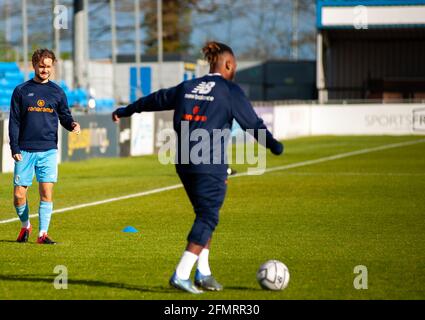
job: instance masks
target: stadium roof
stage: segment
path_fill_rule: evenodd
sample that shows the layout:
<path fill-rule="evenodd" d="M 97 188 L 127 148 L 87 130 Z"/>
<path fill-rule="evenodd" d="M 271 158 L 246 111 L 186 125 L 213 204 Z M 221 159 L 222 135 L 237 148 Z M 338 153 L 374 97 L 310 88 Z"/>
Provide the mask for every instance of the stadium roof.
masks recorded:
<path fill-rule="evenodd" d="M 317 27 L 320 29 L 345 28 L 366 29 L 372 28 L 395 27 L 416 27 L 425 28 L 425 0 L 317 0 Z"/>

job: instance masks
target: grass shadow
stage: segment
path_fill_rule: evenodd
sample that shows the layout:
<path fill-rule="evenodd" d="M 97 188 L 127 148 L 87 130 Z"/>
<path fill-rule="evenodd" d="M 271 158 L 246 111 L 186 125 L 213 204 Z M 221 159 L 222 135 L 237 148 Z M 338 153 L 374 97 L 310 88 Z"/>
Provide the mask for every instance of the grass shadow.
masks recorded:
<path fill-rule="evenodd" d="M 20 246 L 31 245 L 40 245 L 36 242 L 29 241 L 24 243 L 20 243 L 15 240 L 5 239 L 0 239 L 0 243 L 6 243 L 4 244 L 8 243 L 12 244 L 12 243 Z"/>
<path fill-rule="evenodd" d="M 125 290 L 136 291 L 143 293 L 177 293 L 181 292 L 171 287 L 165 286 L 140 286 L 123 283 L 94 280 L 73 279 L 69 278 L 68 281 L 68 285 L 78 285 L 94 287 L 99 287 Z M 53 284 L 56 275 L 34 274 L 28 275 L 27 273 L 22 275 L 0 275 L 0 281 L 19 282 L 33 282 Z M 223 289 L 227 290 L 244 291 L 258 292 L 263 291 L 261 288 L 257 288 L 238 286 L 227 286 Z"/>
<path fill-rule="evenodd" d="M 11 243 L 15 244 L 19 246 L 34 245 L 41 246 L 35 241 L 29 241 L 20 243 L 15 240 L 5 239 L 0 239 L 0 243 Z M 58 242 L 53 245 L 43 245 L 45 246 L 54 247 L 61 244 L 62 243 Z"/>
<path fill-rule="evenodd" d="M 19 243 L 15 240 L 10 240 L 4 239 L 0 239 L 0 243 Z"/>
<path fill-rule="evenodd" d="M 246 287 L 238 286 L 225 286 L 225 288 L 223 288 L 227 290 L 244 291 L 252 291 L 257 292 L 264 291 L 263 289 L 259 288 Z"/>
<path fill-rule="evenodd" d="M 174 289 L 170 287 L 158 286 L 139 286 L 122 283 L 94 280 L 72 279 L 68 278 L 68 285 L 79 285 L 95 287 L 100 287 L 118 289 L 128 290 L 141 292 L 146 293 L 146 292 L 155 293 L 174 293 L 179 292 Z M 53 284 L 55 276 L 47 275 L 0 275 L 0 281 L 31 282 L 37 282 Z"/>

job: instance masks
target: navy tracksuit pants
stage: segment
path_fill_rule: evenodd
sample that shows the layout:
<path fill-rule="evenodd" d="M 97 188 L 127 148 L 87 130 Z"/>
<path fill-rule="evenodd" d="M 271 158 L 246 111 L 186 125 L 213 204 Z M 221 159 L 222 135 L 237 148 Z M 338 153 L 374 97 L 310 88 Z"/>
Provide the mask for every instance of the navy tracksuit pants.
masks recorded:
<path fill-rule="evenodd" d="M 205 246 L 212 235 L 219 221 L 219 211 L 223 204 L 227 188 L 227 174 L 218 174 L 184 173 L 178 172 L 179 176 L 182 182 L 194 209 L 196 216 L 193 226 L 187 238 L 188 241 L 204 246 Z"/>

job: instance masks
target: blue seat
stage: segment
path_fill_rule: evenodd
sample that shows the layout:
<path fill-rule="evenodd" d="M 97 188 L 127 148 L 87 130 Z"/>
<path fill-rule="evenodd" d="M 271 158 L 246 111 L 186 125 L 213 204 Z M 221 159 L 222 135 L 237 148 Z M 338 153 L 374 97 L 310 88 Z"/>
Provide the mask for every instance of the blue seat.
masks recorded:
<path fill-rule="evenodd" d="M 68 102 L 68 104 L 71 108 L 75 103 L 75 99 L 74 98 L 73 92 L 70 92 L 66 93 L 66 94 Z"/>
<path fill-rule="evenodd" d="M 2 96 L 0 98 L 0 106 L 6 107 L 9 108 L 10 106 L 10 97 Z"/>
<path fill-rule="evenodd" d="M 5 90 L 4 88 L 5 95 L 10 96 L 8 97 L 12 97 L 12 96 L 14 89 L 6 88 Z"/>
<path fill-rule="evenodd" d="M 115 100 L 111 98 L 98 98 L 100 99 L 95 99 L 96 103 L 96 111 L 99 112 L 109 112 L 113 110 L 115 104 Z"/>
<path fill-rule="evenodd" d="M 59 81 L 57 84 L 65 91 L 65 93 L 70 91 L 70 90 L 65 81 L 61 80 L 63 81 Z"/>
<path fill-rule="evenodd" d="M 18 71 L 19 73 L 19 68 L 16 62 L 0 62 L 0 71 Z"/>
<path fill-rule="evenodd" d="M 24 75 L 19 74 L 15 74 L 7 75 L 7 73 L 5 77 L 4 77 L 9 83 L 13 83 L 13 84 L 17 85 L 24 82 Z"/>

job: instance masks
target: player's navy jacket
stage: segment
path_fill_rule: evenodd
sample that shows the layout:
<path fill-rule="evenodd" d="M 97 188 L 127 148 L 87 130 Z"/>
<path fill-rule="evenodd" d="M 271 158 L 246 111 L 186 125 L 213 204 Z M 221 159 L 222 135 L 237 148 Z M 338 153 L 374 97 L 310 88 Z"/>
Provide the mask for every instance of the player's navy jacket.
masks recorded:
<path fill-rule="evenodd" d="M 117 109 L 116 113 L 118 117 L 128 117 L 137 112 L 169 110 L 175 110 L 173 119 L 174 129 L 177 134 L 177 150 L 178 154 L 176 168 L 178 172 L 226 174 L 228 168 L 227 163 L 226 147 L 230 135 L 223 138 L 216 136 L 219 141 L 213 141 L 214 129 L 230 130 L 234 118 L 239 123 L 242 129 L 254 129 L 256 138 L 259 129 L 266 129 L 266 147 L 276 152 L 282 146 L 273 137 L 264 124 L 262 119 L 258 117 L 246 96 L 238 85 L 225 79 L 220 74 L 211 74 L 196 79 L 185 81 L 175 87 L 160 90 L 138 100 L 124 108 Z M 205 129 L 209 136 L 210 147 L 206 159 L 204 153 L 200 163 L 194 163 L 192 157 L 187 157 L 189 153 L 185 145 L 187 140 L 189 152 L 203 140 L 197 133 L 196 129 Z M 217 146 L 222 147 L 218 155 L 212 148 Z M 207 149 L 198 147 L 202 152 Z M 192 136 L 190 141 L 188 135 Z"/>
<path fill-rule="evenodd" d="M 15 88 L 11 101 L 9 125 L 9 135 L 12 154 L 18 154 L 21 150 L 39 152 L 57 148 L 58 118 L 64 128 L 70 131 L 73 129 L 71 125 L 74 121 L 69 109 L 66 96 L 63 90 L 57 85 L 49 80 L 47 83 L 38 83 L 32 79 Z"/>

